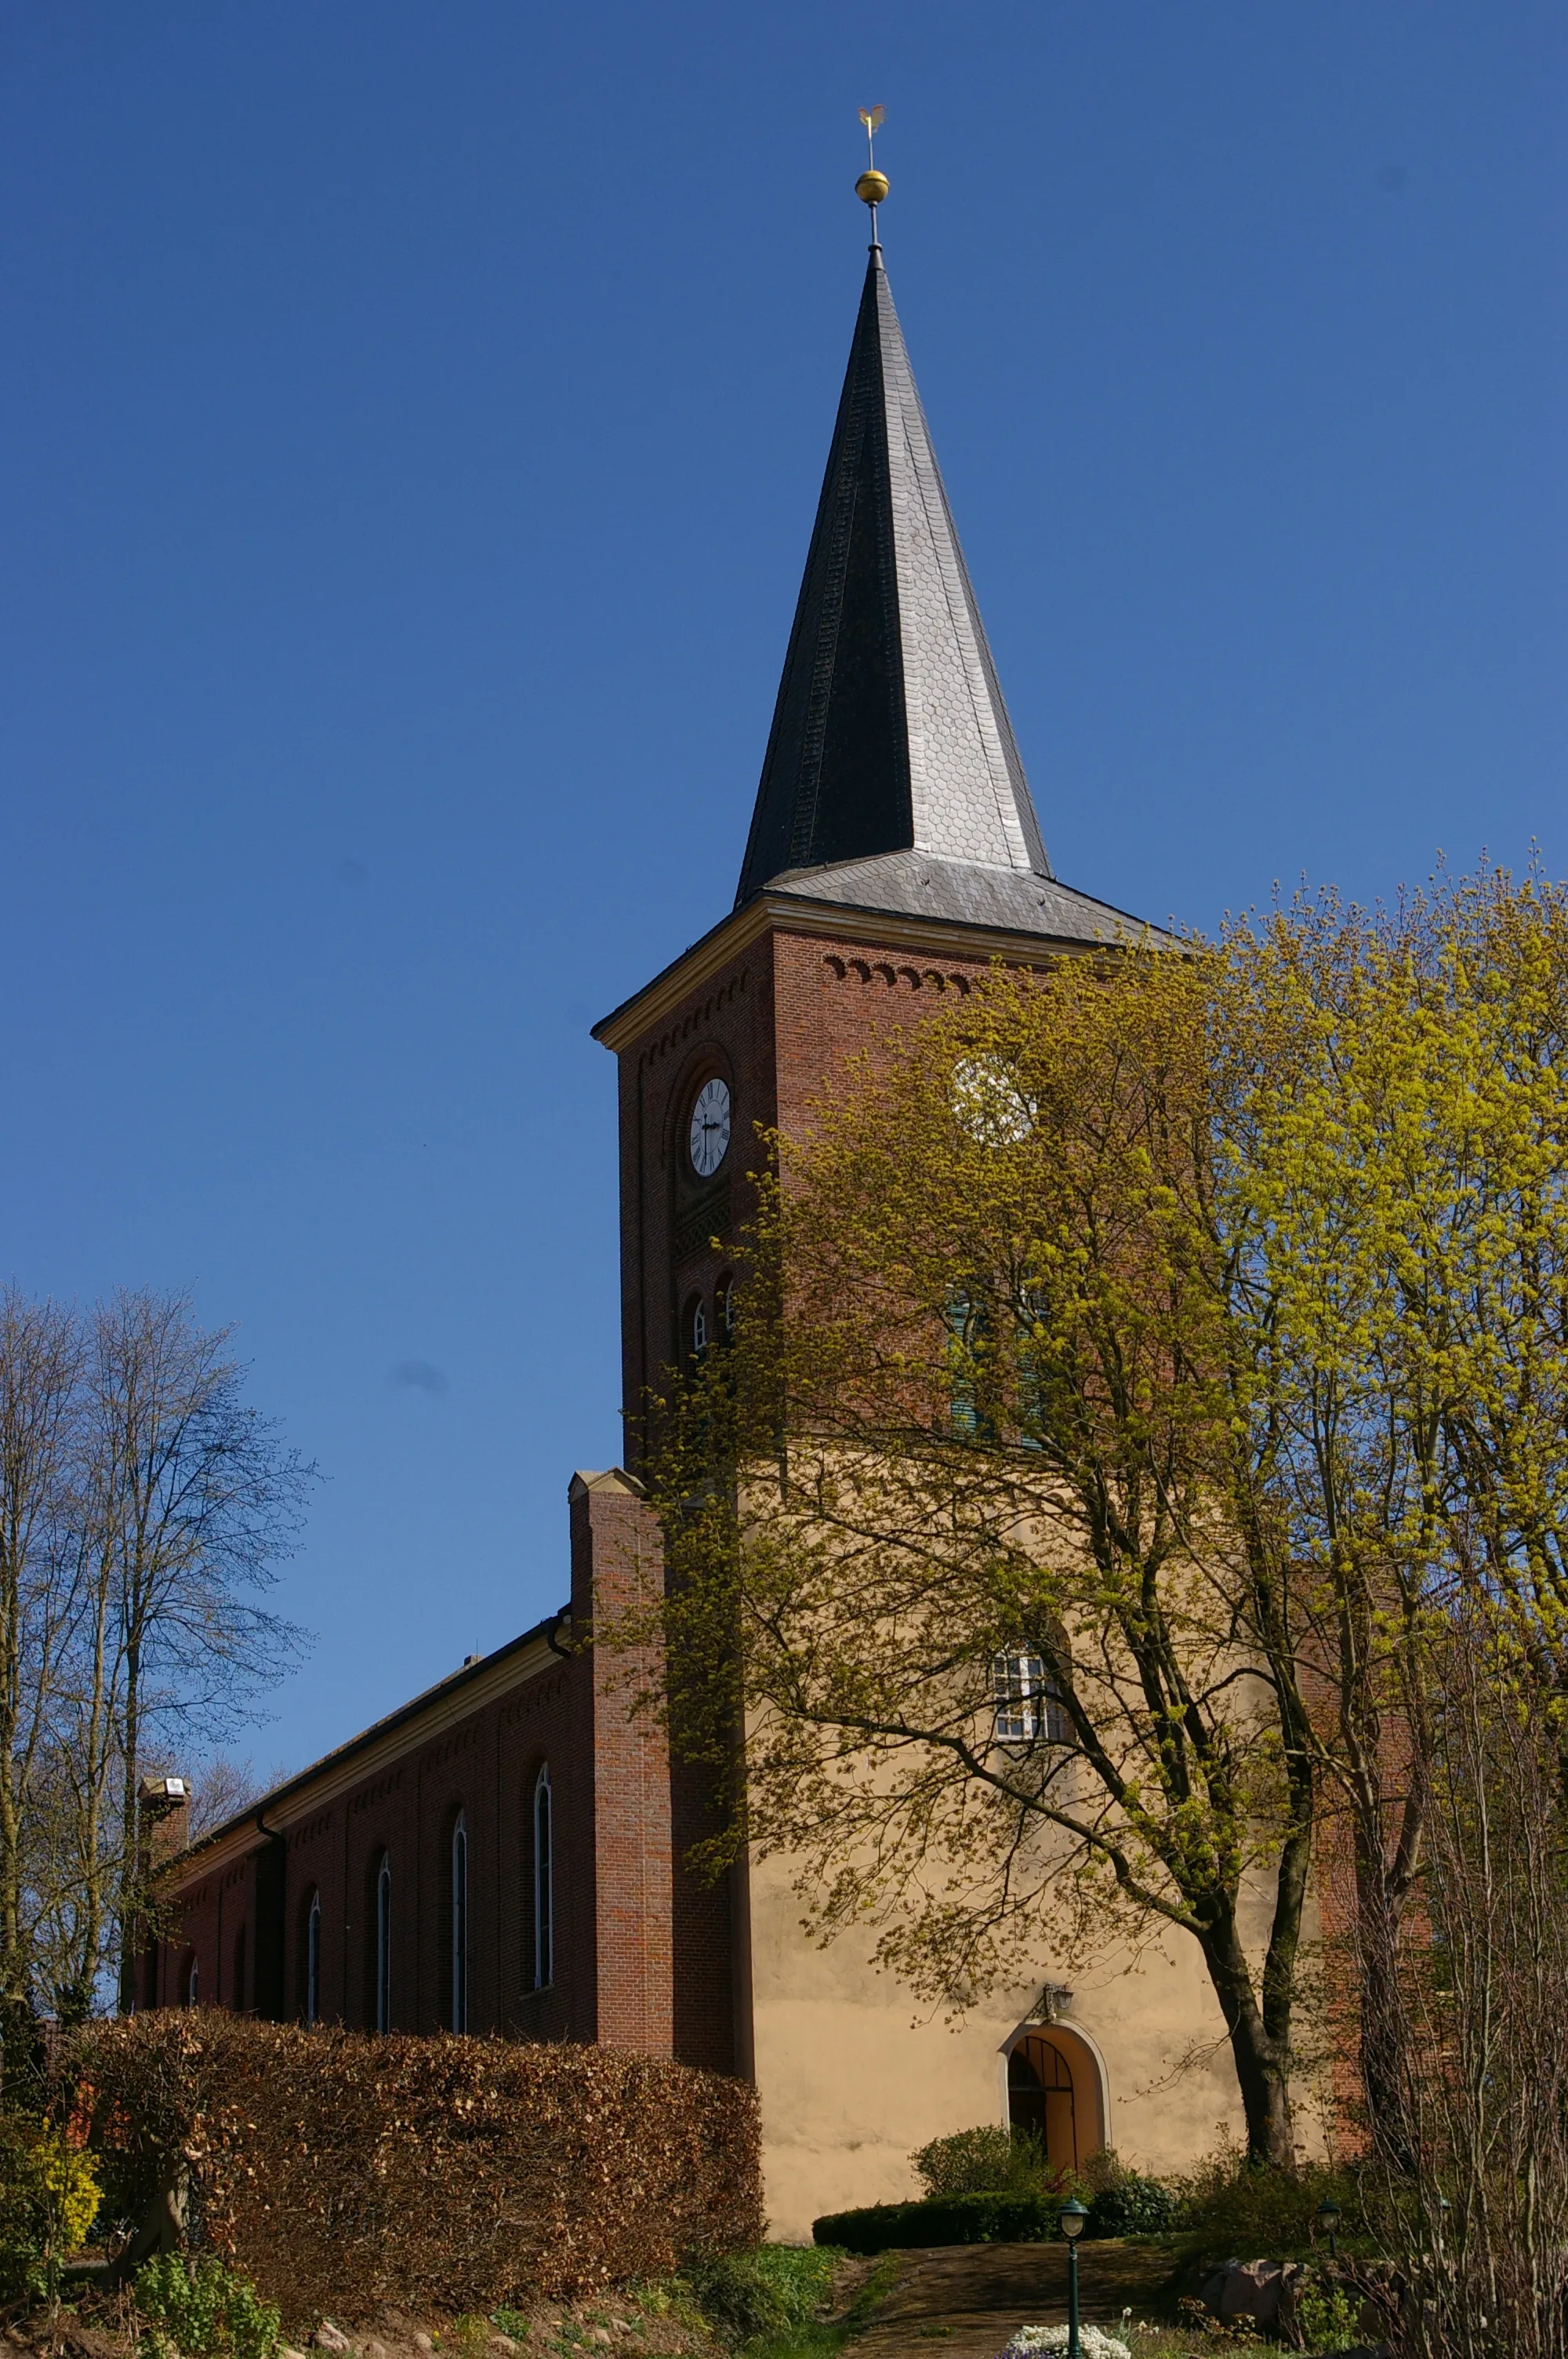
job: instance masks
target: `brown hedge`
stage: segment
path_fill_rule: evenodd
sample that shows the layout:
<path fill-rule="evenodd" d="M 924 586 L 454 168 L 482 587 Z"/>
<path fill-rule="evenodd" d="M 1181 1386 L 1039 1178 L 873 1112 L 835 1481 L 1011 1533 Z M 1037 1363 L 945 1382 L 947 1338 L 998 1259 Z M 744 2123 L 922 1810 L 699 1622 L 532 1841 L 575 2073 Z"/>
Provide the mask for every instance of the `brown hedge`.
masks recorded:
<path fill-rule="evenodd" d="M 565 2299 L 615 2280 L 664 2274 L 688 2254 L 743 2248 L 762 2234 L 756 2097 L 748 2083 L 664 2060 L 589 2046 L 522 2044 L 490 2038 L 386 2037 L 264 2023 L 211 2010 L 154 2013 L 92 2028 L 73 2051 L 112 2208 L 129 2223 L 183 2169 L 189 2180 L 192 2237 L 223 2254 L 298 2326 L 322 2317 L 365 2318 L 384 2303 L 440 2313 L 483 2311 L 533 2296 Z"/>

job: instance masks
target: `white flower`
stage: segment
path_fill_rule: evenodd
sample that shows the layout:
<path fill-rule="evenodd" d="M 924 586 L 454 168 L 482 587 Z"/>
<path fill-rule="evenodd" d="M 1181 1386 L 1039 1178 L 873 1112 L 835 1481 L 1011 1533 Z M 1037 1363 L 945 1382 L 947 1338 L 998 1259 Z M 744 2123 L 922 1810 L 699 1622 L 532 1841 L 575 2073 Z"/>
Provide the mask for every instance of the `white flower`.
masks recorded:
<path fill-rule="evenodd" d="M 999 2359 L 1035 2359 L 1035 2354 L 1066 2353 L 1069 2329 L 1065 2323 L 1052 2326 L 1027 2326 L 1018 2331 L 1010 2341 Z M 1092 2324 L 1080 2324 L 1079 2342 L 1082 2359 L 1131 2359 L 1131 2353 L 1124 2342 Z"/>

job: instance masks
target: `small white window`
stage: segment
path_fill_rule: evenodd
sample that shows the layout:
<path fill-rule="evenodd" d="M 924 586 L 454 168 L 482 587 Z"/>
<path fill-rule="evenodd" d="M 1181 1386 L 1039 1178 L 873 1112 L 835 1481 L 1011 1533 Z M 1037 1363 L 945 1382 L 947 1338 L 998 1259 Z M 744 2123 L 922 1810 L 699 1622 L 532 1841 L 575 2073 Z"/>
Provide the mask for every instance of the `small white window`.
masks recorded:
<path fill-rule="evenodd" d="M 694 1306 L 691 1318 L 691 1347 L 694 1356 L 700 1358 L 706 1351 L 708 1339 L 708 1319 L 705 1306 L 699 1299 Z"/>
<path fill-rule="evenodd" d="M 1039 1656 L 1018 1648 L 997 1653 L 992 1661 L 992 1697 L 995 1715 L 994 1733 L 999 1743 L 1027 1744 L 1042 1738 L 1050 1743 L 1065 1743 L 1068 1732 L 1056 1685 L 1047 1677 L 1044 1661 Z"/>
<path fill-rule="evenodd" d="M 468 1842 L 465 1815 L 460 1811 L 453 1829 L 451 1851 L 451 2006 L 450 2027 L 454 2033 L 466 2033 L 468 2027 Z"/>
<path fill-rule="evenodd" d="M 542 1766 L 535 1782 L 533 1805 L 534 1986 L 540 1990 L 553 1984 L 553 1852 L 552 1794 L 548 1765 Z"/>
<path fill-rule="evenodd" d="M 312 2026 L 319 2021 L 320 1996 L 321 1912 L 319 1895 L 317 1891 L 312 1896 L 307 1919 L 305 1991 L 305 2022 Z"/>
<path fill-rule="evenodd" d="M 194 2007 L 199 2004 L 199 1965 L 197 1958 L 193 1955 L 189 1962 L 186 1980 L 185 2003 L 188 2006 Z"/>

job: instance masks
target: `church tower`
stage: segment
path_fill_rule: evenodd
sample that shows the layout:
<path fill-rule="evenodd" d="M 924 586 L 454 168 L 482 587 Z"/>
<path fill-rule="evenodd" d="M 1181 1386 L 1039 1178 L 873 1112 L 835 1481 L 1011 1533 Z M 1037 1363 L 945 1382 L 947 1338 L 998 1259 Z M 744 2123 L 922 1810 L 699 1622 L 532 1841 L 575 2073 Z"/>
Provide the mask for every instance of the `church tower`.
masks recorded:
<path fill-rule="evenodd" d="M 790 1131 L 838 1068 L 953 992 L 966 992 L 996 957 L 1035 967 L 1141 934 L 1139 922 L 1054 877 L 947 501 L 889 286 L 875 216 L 887 182 L 873 170 L 858 186 L 871 209 L 872 241 L 828 458 L 732 911 L 594 1030 L 620 1062 L 623 1398 L 629 1465 L 638 1464 L 644 1398 L 726 1320 L 730 1250 L 751 1211 L 757 1126 Z"/>
<path fill-rule="evenodd" d="M 984 1995 L 958 2021 L 912 2021 L 909 1995 L 849 1928 L 825 1951 L 805 1934 L 789 1858 L 741 1856 L 720 1883 L 701 1881 L 687 1864 L 712 1800 L 704 1778 L 629 1701 L 657 1664 L 590 1644 L 595 1614 L 662 1579 L 661 1533 L 638 1476 L 645 1394 L 725 1324 L 736 1246 L 752 1212 L 758 1127 L 797 1136 L 813 1103 L 856 1057 L 894 1054 L 898 1034 L 972 989 L 996 958 L 1034 971 L 1139 937 L 1138 922 L 1054 877 L 957 538 L 889 288 L 873 212 L 871 246 L 822 489 L 732 908 L 595 1031 L 619 1059 L 624 1402 L 630 1465 L 572 1478 L 570 1603 L 485 1658 L 476 1658 L 208 1834 L 168 1866 L 170 1926 L 138 1967 L 136 2005 L 203 2004 L 373 2030 L 484 2032 L 530 2041 L 589 2041 L 750 2077 L 760 2099 L 766 2208 L 774 2235 L 805 2239 L 822 2212 L 913 2193 L 912 2153 L 976 2123 L 1044 2125 L 1051 2154 L 1074 2164 L 1112 2143 L 1146 2169 L 1180 2168 L 1236 2098 L 1222 2053 L 1225 2030 L 1195 1943 L 1175 1934 L 1139 1953 L 1086 1957 L 1079 1992 L 1035 1978 Z M 858 185 L 873 206 L 887 186 L 873 169 Z"/>

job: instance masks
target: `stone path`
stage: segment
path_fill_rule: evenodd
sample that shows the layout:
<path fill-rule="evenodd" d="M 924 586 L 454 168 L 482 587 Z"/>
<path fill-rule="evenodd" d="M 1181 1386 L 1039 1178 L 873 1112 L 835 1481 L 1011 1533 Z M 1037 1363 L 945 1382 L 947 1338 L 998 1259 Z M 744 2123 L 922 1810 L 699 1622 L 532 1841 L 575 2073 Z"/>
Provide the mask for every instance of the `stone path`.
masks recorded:
<path fill-rule="evenodd" d="M 855 2359 L 994 2359 L 1017 2327 L 1066 2320 L 1066 2247 L 1060 2244 L 993 2244 L 911 2251 L 903 2256 L 903 2272 L 854 2345 Z M 1173 2264 L 1168 2253 L 1107 2239 L 1080 2245 L 1080 2301 L 1083 2319 L 1115 2330 L 1127 2304 L 1137 2319 L 1147 2318 Z"/>

